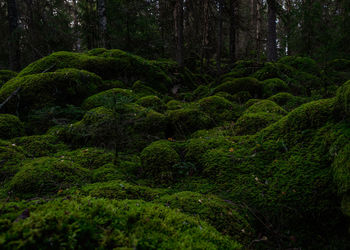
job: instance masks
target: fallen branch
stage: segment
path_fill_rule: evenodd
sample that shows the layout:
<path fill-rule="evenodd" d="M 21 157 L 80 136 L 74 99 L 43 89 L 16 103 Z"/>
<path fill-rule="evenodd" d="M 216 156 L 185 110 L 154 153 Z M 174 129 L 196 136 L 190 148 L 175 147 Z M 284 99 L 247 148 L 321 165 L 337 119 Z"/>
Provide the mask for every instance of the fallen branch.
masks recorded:
<path fill-rule="evenodd" d="M 22 87 L 18 87 L 4 102 L 0 104 L 0 109 L 13 97 L 17 95 L 21 88 Z"/>

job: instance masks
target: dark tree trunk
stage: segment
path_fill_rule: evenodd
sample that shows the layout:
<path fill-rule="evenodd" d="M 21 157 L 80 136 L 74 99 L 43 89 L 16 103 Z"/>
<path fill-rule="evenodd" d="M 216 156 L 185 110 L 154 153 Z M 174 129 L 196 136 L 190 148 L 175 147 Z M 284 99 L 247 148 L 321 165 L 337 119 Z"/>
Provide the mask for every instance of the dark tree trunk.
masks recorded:
<path fill-rule="evenodd" d="M 221 74 L 221 65 L 222 57 L 223 39 L 223 8 L 224 8 L 223 4 L 223 0 L 219 0 L 219 8 L 218 27 L 218 35 L 217 54 L 217 68 L 218 74 Z"/>
<path fill-rule="evenodd" d="M 106 39 L 107 33 L 107 20 L 106 11 L 105 0 L 98 0 L 97 3 L 98 14 L 100 35 L 100 47 L 102 47 L 106 48 L 107 46 L 107 37 Z"/>
<path fill-rule="evenodd" d="M 229 13 L 230 11 L 230 23 L 229 40 L 229 44 L 230 58 L 232 63 L 234 63 L 236 60 L 236 10 L 235 12 L 236 6 L 236 0 L 230 0 Z"/>
<path fill-rule="evenodd" d="M 268 61 L 276 61 L 277 59 L 277 47 L 276 20 L 276 4 L 277 6 L 276 0 L 269 0 L 267 1 L 268 5 L 268 25 L 267 44 L 267 53 Z"/>
<path fill-rule="evenodd" d="M 183 0 L 176 0 L 174 11 L 175 34 L 176 46 L 176 60 L 181 67 L 182 67 L 184 63 L 183 52 L 184 42 L 183 31 L 184 27 L 183 22 Z"/>
<path fill-rule="evenodd" d="M 18 13 L 17 9 L 16 0 L 9 0 L 7 1 L 8 7 L 8 13 L 9 31 L 10 35 L 9 44 L 9 59 L 10 69 L 17 71 L 20 69 L 20 50 L 19 41 L 18 20 Z"/>

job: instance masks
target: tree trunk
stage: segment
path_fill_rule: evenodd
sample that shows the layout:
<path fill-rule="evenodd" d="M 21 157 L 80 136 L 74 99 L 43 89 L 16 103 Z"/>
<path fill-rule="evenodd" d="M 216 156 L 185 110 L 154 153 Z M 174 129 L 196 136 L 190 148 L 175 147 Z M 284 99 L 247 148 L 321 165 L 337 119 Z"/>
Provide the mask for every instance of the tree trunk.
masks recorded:
<path fill-rule="evenodd" d="M 184 27 L 183 22 L 183 0 L 176 0 L 174 11 L 174 18 L 175 30 L 176 50 L 176 60 L 180 66 L 181 67 L 183 67 L 184 63 L 183 52 L 184 48 L 184 39 L 183 35 L 184 31 L 183 32 Z"/>
<path fill-rule="evenodd" d="M 223 39 L 223 8 L 224 8 L 223 4 L 223 0 L 219 0 L 219 8 L 218 27 L 218 33 L 217 56 L 217 69 L 219 76 L 221 73 L 221 65 L 222 57 Z"/>
<path fill-rule="evenodd" d="M 277 59 L 277 47 L 276 20 L 276 4 L 277 6 L 276 0 L 269 0 L 267 1 L 268 5 L 268 25 L 267 44 L 267 53 L 268 61 L 276 61 Z"/>
<path fill-rule="evenodd" d="M 20 69 L 20 52 L 19 41 L 18 20 L 18 13 L 17 9 L 16 0 L 9 0 L 7 1 L 8 7 L 8 13 L 9 31 L 10 35 L 9 44 L 9 59 L 10 69 L 17 71 Z"/>
<path fill-rule="evenodd" d="M 234 63 L 236 60 L 236 10 L 235 12 L 236 6 L 236 0 L 230 0 L 230 4 L 229 8 L 230 12 L 230 23 L 229 40 L 229 44 L 230 58 L 232 63 Z"/>
<path fill-rule="evenodd" d="M 208 68 L 209 64 L 208 52 L 209 42 L 209 0 L 204 0 L 203 3 L 203 25 L 202 44 L 202 57 L 201 68 L 202 72 L 204 69 L 204 59 L 205 61 L 205 67 Z"/>
<path fill-rule="evenodd" d="M 100 47 L 106 48 L 107 46 L 106 35 L 107 37 L 107 20 L 106 11 L 105 0 L 98 0 L 97 3 L 98 14 L 100 35 Z"/>

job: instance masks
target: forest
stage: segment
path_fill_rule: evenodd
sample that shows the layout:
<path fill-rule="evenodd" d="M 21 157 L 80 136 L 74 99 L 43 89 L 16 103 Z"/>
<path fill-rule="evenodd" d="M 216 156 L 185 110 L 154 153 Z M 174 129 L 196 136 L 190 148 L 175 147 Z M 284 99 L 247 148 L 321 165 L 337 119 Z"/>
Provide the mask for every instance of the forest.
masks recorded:
<path fill-rule="evenodd" d="M 350 0 L 0 0 L 0 249 L 253 249 L 316 249 L 347 250 L 350 246 Z"/>

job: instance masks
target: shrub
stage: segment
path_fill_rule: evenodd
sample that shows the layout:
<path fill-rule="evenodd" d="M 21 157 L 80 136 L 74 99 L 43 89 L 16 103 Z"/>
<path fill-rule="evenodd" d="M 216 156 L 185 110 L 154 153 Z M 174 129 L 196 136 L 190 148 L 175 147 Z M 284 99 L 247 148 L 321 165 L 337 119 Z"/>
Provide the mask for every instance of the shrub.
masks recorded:
<path fill-rule="evenodd" d="M 8 187 L 9 191 L 13 192 L 15 195 L 23 197 L 35 197 L 55 193 L 61 190 L 75 186 L 81 185 L 89 180 L 89 171 L 72 162 L 72 161 L 61 159 L 45 157 L 41 158 L 38 158 L 24 164 L 9 183 Z"/>
<path fill-rule="evenodd" d="M 145 175 L 149 178 L 154 178 L 159 181 L 166 182 L 174 180 L 175 174 L 173 170 L 174 165 L 180 163 L 180 157 L 176 151 L 170 146 L 170 142 L 166 141 L 156 141 L 144 149 L 141 153 L 142 170 Z"/>
<path fill-rule="evenodd" d="M 163 112 L 166 110 L 166 106 L 162 100 L 159 97 L 155 96 L 146 96 L 139 99 L 138 99 L 136 103 L 146 108 L 150 108 L 158 112 Z"/>
<path fill-rule="evenodd" d="M 214 91 L 215 93 L 220 92 L 226 92 L 232 95 L 236 94 L 239 92 L 246 91 L 253 96 L 261 96 L 262 92 L 262 84 L 256 79 L 251 77 L 247 77 L 245 78 L 239 78 L 228 81 L 223 83 L 215 88 Z"/>
<path fill-rule="evenodd" d="M 16 137 L 23 136 L 24 134 L 24 127 L 22 123 L 19 119 L 19 118 L 13 115 L 7 114 L 0 114 L 0 139 L 10 139 Z"/>
<path fill-rule="evenodd" d="M 67 69 L 59 72 L 46 73 L 24 76 L 26 77 L 16 77 L 5 84 L 0 90 L 0 102 L 2 102 L 12 94 L 16 90 L 20 87 L 20 98 L 13 98 L 4 105 L 5 110 L 11 113 L 18 111 L 22 114 L 27 114 L 30 110 L 34 110 L 49 106 L 63 106 L 68 104 L 79 105 L 87 97 L 97 92 L 98 87 L 101 83 L 101 78 L 90 72 L 73 69 Z"/>
<path fill-rule="evenodd" d="M 221 199 L 213 195 L 204 195 L 197 193 L 185 191 L 187 192 L 182 192 L 171 195 L 165 195 L 155 201 L 159 202 L 173 209 L 178 209 L 182 212 L 196 217 L 207 222 L 216 228 L 220 232 L 231 236 L 236 240 L 244 245 L 248 245 L 251 241 L 253 237 L 253 230 L 245 218 L 239 212 L 239 207 L 233 203 Z"/>
<path fill-rule="evenodd" d="M 3 248 L 38 248 L 42 249 L 54 246 L 58 248 L 98 248 L 102 249 L 123 248 L 154 249 L 241 249 L 240 245 L 226 236 L 223 236 L 208 224 L 158 204 L 153 204 L 140 201 L 117 201 L 102 199 L 95 199 L 87 197 L 70 200 L 59 199 L 39 206 L 24 220 L 20 220 L 12 224 L 8 230 L 1 234 Z"/>

